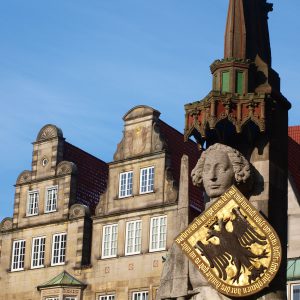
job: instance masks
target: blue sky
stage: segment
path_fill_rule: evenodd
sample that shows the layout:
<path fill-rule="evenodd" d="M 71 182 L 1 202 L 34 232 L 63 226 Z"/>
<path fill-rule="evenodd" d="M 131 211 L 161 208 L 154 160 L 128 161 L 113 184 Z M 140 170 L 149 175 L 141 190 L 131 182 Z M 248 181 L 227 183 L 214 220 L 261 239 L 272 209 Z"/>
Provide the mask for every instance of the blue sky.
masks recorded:
<path fill-rule="evenodd" d="M 132 107 L 139 104 L 147 104 L 161 111 L 161 118 L 182 132 L 184 125 L 184 104 L 203 98 L 211 89 L 210 63 L 223 56 L 223 40 L 228 0 L 153 0 L 149 1 L 143 0 L 10 0 L 0 2 L 0 97 L 1 101 L 0 136 L 1 145 L 0 160 L 0 219 L 12 215 L 15 181 L 21 171 L 31 168 L 32 143 L 43 124 L 52 123 L 60 127 L 69 142 L 106 161 L 110 161 L 122 134 L 122 117 Z M 290 114 L 290 125 L 300 124 L 299 63 L 300 44 L 299 39 L 300 19 L 300 0 L 274 0 L 274 11 L 270 15 L 269 23 L 273 58 L 273 67 L 281 76 L 283 94 L 294 104 Z"/>

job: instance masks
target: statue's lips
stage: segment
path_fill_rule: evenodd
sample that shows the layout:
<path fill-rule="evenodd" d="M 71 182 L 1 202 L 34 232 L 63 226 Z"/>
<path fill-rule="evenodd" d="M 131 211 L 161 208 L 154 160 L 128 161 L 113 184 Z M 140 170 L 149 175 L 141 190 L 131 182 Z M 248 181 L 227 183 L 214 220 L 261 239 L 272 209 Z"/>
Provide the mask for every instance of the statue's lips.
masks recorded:
<path fill-rule="evenodd" d="M 213 189 L 217 189 L 220 188 L 220 185 L 210 185 L 209 188 Z"/>

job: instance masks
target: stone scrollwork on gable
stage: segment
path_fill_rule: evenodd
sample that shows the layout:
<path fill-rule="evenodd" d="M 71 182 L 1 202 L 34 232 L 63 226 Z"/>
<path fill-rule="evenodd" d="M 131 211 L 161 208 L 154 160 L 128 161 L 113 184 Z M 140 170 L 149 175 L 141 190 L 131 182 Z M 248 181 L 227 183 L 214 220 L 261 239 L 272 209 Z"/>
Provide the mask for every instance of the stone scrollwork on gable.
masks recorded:
<path fill-rule="evenodd" d="M 39 142 L 55 138 L 57 137 L 62 138 L 63 136 L 62 130 L 54 125 L 50 124 L 48 124 L 43 127 L 38 134 L 36 141 Z"/>
<path fill-rule="evenodd" d="M 152 138 L 152 151 L 159 151 L 165 149 L 166 145 L 165 141 L 160 131 L 159 125 L 155 122 L 153 125 Z"/>
<path fill-rule="evenodd" d="M 172 173 L 171 168 L 168 167 L 166 170 L 165 181 L 165 196 L 166 202 L 173 203 L 174 203 L 177 201 L 178 195 L 178 187 Z"/>
<path fill-rule="evenodd" d="M 63 161 L 59 163 L 56 169 L 56 175 L 63 175 L 76 174 L 77 172 L 77 167 L 74 163 L 67 161 Z"/>
<path fill-rule="evenodd" d="M 3 219 L 1 223 L 0 224 L 0 232 L 3 232 L 11 230 L 13 227 L 13 219 L 8 217 L 8 218 Z"/>
<path fill-rule="evenodd" d="M 124 158 L 124 137 L 118 145 L 117 144 L 117 149 L 115 153 L 114 154 L 113 159 L 114 157 L 114 161 L 120 160 Z"/>
<path fill-rule="evenodd" d="M 22 172 L 18 177 L 16 183 L 19 184 L 29 183 L 31 181 L 32 177 L 32 172 L 28 170 L 26 170 Z"/>
<path fill-rule="evenodd" d="M 107 191 L 105 191 L 100 197 L 100 199 L 95 211 L 96 215 L 104 215 L 105 213 L 105 208 L 107 193 Z"/>
<path fill-rule="evenodd" d="M 90 215 L 90 211 L 89 207 L 86 206 L 81 204 L 75 204 L 73 205 L 72 205 L 69 211 L 69 217 L 70 219 L 74 219 L 83 217 L 88 216 Z"/>

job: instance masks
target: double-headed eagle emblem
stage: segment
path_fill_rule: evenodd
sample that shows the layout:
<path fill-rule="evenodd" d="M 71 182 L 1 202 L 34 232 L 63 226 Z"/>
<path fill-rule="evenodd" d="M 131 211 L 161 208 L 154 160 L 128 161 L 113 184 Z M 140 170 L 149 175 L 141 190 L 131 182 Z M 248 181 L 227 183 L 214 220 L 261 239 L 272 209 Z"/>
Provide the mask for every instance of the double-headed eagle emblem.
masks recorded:
<path fill-rule="evenodd" d="M 205 256 L 209 263 L 211 268 L 217 268 L 219 278 L 226 281 L 228 279 L 228 275 L 226 269 L 230 264 L 234 264 L 237 270 L 235 275 L 231 277 L 232 283 L 237 282 L 238 284 L 243 269 L 247 268 L 251 272 L 248 276 L 248 281 L 250 284 L 262 275 L 266 269 L 262 264 L 257 268 L 253 263 L 262 258 L 267 258 L 269 253 L 264 249 L 262 253 L 258 255 L 252 252 L 250 246 L 255 243 L 263 246 L 267 244 L 266 237 L 260 235 L 241 213 L 239 208 L 232 208 L 233 218 L 220 219 L 216 218 L 216 220 L 209 228 L 206 239 L 209 244 L 204 244 L 199 240 L 194 247 L 200 251 L 201 255 Z M 226 230 L 226 225 L 230 220 L 232 223 L 232 231 Z M 209 241 L 213 237 L 217 237 L 219 241 L 219 244 L 215 244 Z"/>
<path fill-rule="evenodd" d="M 263 216 L 256 209 L 238 190 L 235 186 L 233 186 L 191 223 L 175 240 L 182 250 L 194 264 L 199 271 L 210 284 L 221 293 L 229 296 L 238 297 L 245 297 L 256 293 L 269 285 L 271 281 L 275 276 L 279 269 L 282 255 L 280 241 L 275 231 Z"/>

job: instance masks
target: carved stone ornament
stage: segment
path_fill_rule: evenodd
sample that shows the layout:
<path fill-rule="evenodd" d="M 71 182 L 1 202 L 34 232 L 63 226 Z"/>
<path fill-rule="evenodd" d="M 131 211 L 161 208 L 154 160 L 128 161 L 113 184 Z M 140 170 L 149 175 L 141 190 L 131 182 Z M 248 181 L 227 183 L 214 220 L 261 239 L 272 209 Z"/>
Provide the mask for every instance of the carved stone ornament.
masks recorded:
<path fill-rule="evenodd" d="M 145 154 L 156 150 L 160 150 L 163 146 L 158 128 L 155 124 L 159 118 L 160 112 L 148 106 L 144 105 L 140 105 L 134 107 L 125 114 L 123 118 L 125 125 L 123 133 L 123 137 L 120 143 L 118 144 L 116 152 L 114 154 L 114 161 L 122 160 L 126 158 Z M 154 122 L 152 126 L 150 122 Z"/>
<path fill-rule="evenodd" d="M 62 130 L 54 125 L 50 124 L 48 124 L 43 127 L 38 134 L 36 141 L 38 142 L 47 140 L 58 137 L 62 138 L 63 136 Z"/>
<path fill-rule="evenodd" d="M 106 214 L 105 213 L 105 208 L 107 197 L 107 191 L 106 189 L 104 193 L 100 195 L 100 199 L 98 204 L 97 205 L 95 212 L 97 216 L 102 215 Z"/>
<path fill-rule="evenodd" d="M 76 174 L 77 172 L 77 167 L 74 163 L 67 161 L 63 161 L 59 163 L 56 170 L 56 175 L 61 175 Z"/>
<path fill-rule="evenodd" d="M 164 149 L 165 149 L 166 145 L 165 141 L 160 131 L 159 125 L 155 122 L 153 125 L 152 142 L 152 151 L 160 151 Z"/>
<path fill-rule="evenodd" d="M 124 137 L 123 137 L 120 143 L 118 143 L 116 152 L 115 152 L 113 157 L 114 161 L 120 160 L 124 158 Z"/>
<path fill-rule="evenodd" d="M 13 219 L 11 218 L 5 218 L 5 220 L 4 218 L 0 224 L 0 231 L 2 232 L 11 230 L 13 227 Z"/>
<path fill-rule="evenodd" d="M 15 183 L 20 184 L 29 183 L 31 181 L 32 177 L 32 172 L 28 170 L 23 171 L 19 176 L 18 175 L 17 182 Z"/>
<path fill-rule="evenodd" d="M 129 157 L 143 154 L 145 151 L 148 138 L 151 132 L 149 128 L 143 127 L 138 127 L 131 130 L 125 131 L 124 130 L 124 135 L 120 143 L 118 144 L 117 149 L 114 155 L 114 160 L 121 160 L 126 158 Z"/>
<path fill-rule="evenodd" d="M 90 210 L 87 206 L 80 204 L 75 204 L 71 206 L 69 213 L 69 217 L 70 219 L 74 219 L 90 215 Z"/>
<path fill-rule="evenodd" d="M 178 187 L 176 186 L 176 182 L 173 176 L 172 172 L 170 168 L 167 168 L 165 174 L 165 180 L 166 184 L 165 189 L 165 197 L 167 202 L 172 202 L 170 203 L 176 202 L 176 201 L 178 197 Z"/>
<path fill-rule="evenodd" d="M 239 191 L 235 186 L 232 186 L 215 202 L 203 213 L 198 217 L 176 238 L 176 242 L 205 278 L 216 290 L 225 295 L 236 297 L 245 297 L 256 293 L 268 286 L 276 274 L 280 265 L 282 254 L 280 241 L 275 231 L 272 227 L 254 207 Z"/>
<path fill-rule="evenodd" d="M 257 94 L 247 94 L 246 96 L 233 94 L 227 94 L 217 91 L 211 91 L 203 100 L 185 105 L 186 115 L 185 140 L 192 136 L 195 131 L 203 138 L 207 138 L 207 131 L 214 129 L 223 121 L 226 120 L 233 125 L 237 133 L 240 133 L 248 122 L 253 122 L 258 127 L 260 132 L 265 132 L 266 125 L 265 122 L 265 106 L 268 99 L 268 95 L 263 93 Z"/>

